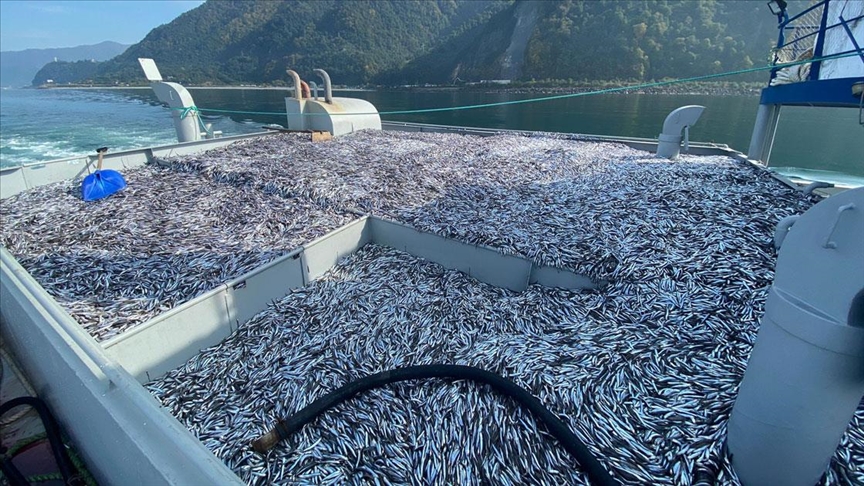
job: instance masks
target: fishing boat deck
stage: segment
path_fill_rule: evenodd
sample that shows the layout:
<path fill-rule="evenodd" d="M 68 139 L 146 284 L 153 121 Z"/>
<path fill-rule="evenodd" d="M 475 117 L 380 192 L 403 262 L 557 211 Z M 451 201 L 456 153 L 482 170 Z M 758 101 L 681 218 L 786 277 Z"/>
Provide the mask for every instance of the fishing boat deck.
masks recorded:
<path fill-rule="evenodd" d="M 427 482 L 585 483 L 577 465 L 511 402 L 470 383 L 438 381 L 396 385 L 360 396 L 298 432 L 291 442 L 265 457 L 253 453 L 248 443 L 279 419 L 353 378 L 399 366 L 432 363 L 470 364 L 496 371 L 524 386 L 567 423 L 617 478 L 627 483 L 689 484 L 701 478 L 731 485 L 737 482 L 722 448 L 725 427 L 756 333 L 775 262 L 771 235 L 780 218 L 805 211 L 815 200 L 782 184 L 765 171 L 726 156 L 682 156 L 674 162 L 616 143 L 584 142 L 546 135 L 482 137 L 423 133 L 360 132 L 325 143 L 312 143 L 292 135 L 261 138 L 127 172 L 128 190 L 94 205 L 80 202 L 71 183 L 48 186 L 2 201 L 2 242 L 31 274 L 99 340 L 122 333 L 154 315 L 370 211 L 426 231 L 588 276 L 601 286 L 594 290 L 564 290 L 532 285 L 523 293 L 500 289 L 393 249 L 368 244 L 311 285 L 295 290 L 244 324 L 225 340 L 147 386 L 154 396 L 243 480 L 253 484 L 308 482 Z M 864 483 L 864 407 L 846 432 L 823 484 Z"/>

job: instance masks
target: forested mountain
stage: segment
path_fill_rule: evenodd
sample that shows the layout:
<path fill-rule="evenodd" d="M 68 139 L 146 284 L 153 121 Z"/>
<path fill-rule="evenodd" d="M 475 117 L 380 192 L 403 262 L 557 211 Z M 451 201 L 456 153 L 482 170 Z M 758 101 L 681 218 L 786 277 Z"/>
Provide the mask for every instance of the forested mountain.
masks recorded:
<path fill-rule="evenodd" d="M 693 76 L 749 67 L 767 62 L 776 34 L 776 19 L 761 0 L 362 0 L 347 1 L 327 0 L 212 0 L 151 31 L 145 39 L 99 68 L 98 79 L 105 83 L 142 81 L 137 57 L 154 57 L 165 77 L 192 84 L 275 83 L 286 81 L 285 69 L 290 66 L 305 77 L 316 67 L 327 69 L 336 83 L 346 84 L 405 84 L 508 79 L 635 80 Z M 790 2 L 792 12 L 800 2 Z"/>
<path fill-rule="evenodd" d="M 61 84 L 88 82 L 92 83 L 100 63 L 94 60 L 72 62 L 60 61 L 50 62 L 44 66 L 37 72 L 32 81 L 32 86 L 40 86 L 48 83 Z"/>
<path fill-rule="evenodd" d="M 101 72 L 106 82 L 140 80 L 142 76 L 135 60 L 140 57 L 153 57 L 164 75 L 172 74 L 177 80 L 193 83 L 269 82 L 286 79 L 285 70 L 288 65 L 305 74 L 317 67 L 325 68 L 340 83 L 364 83 L 372 81 L 377 74 L 412 59 L 419 53 L 427 52 L 495 2 L 484 0 L 366 0 L 351 1 L 317 0 L 274 1 L 268 0 L 212 0 L 156 29 L 122 55 L 106 64 Z"/>
<path fill-rule="evenodd" d="M 111 58 L 121 53 L 130 46 L 113 42 L 107 41 L 92 45 L 85 45 L 68 48 L 40 49 L 30 49 L 18 51 L 6 51 L 0 52 L 0 85 L 20 87 L 29 85 L 38 71 L 46 64 L 55 60 L 62 61 L 94 60 L 103 61 Z"/>
<path fill-rule="evenodd" d="M 388 80 L 409 79 L 438 83 L 461 79 L 564 79 L 587 80 L 632 79 L 637 80 L 695 76 L 751 67 L 768 61 L 771 47 L 776 40 L 776 18 L 768 11 L 763 2 L 698 0 L 652 0 L 630 1 L 602 0 L 574 0 L 544 1 L 524 0 L 515 3 L 461 38 L 455 38 L 389 75 Z M 524 53 L 522 59 L 511 59 L 510 52 Z M 514 62 L 521 62 L 521 69 L 513 71 Z"/>

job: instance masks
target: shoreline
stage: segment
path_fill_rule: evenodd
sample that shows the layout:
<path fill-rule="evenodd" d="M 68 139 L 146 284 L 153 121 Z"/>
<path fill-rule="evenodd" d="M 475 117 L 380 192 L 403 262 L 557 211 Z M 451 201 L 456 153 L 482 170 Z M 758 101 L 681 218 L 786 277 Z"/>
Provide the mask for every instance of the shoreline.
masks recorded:
<path fill-rule="evenodd" d="M 568 86 L 495 85 L 435 86 L 403 86 L 391 87 L 383 86 L 369 87 L 334 87 L 333 92 L 364 92 L 387 91 L 414 92 L 477 92 L 495 94 L 520 94 L 553 95 L 587 93 L 609 89 L 615 90 L 605 94 L 619 95 L 624 94 L 652 94 L 702 96 L 758 96 L 766 85 L 762 83 L 702 83 L 694 82 L 642 88 L 637 87 L 625 88 L 629 84 L 616 85 L 612 83 L 599 83 Z M 13 89 L 74 90 L 150 90 L 151 86 L 53 86 L 49 87 L 27 87 Z M 290 91 L 294 88 L 277 86 L 200 86 L 194 85 L 185 87 L 190 90 L 250 90 L 273 91 Z"/>
<path fill-rule="evenodd" d="M 54 86 L 50 87 L 34 87 L 10 88 L 16 90 L 32 89 L 47 90 L 151 90 L 151 86 Z M 192 90 L 210 89 L 213 90 L 276 90 L 289 91 L 294 88 L 284 87 L 261 86 L 183 86 L 187 89 Z M 333 91 L 359 92 L 376 91 L 376 89 L 362 88 L 344 88 L 334 87 Z"/>
<path fill-rule="evenodd" d="M 543 86 L 521 85 L 510 86 L 506 85 L 482 86 L 477 85 L 467 86 L 427 86 L 386 88 L 391 90 L 406 91 L 426 91 L 430 92 L 443 91 L 468 91 L 501 94 L 522 94 L 553 95 L 587 93 L 609 89 L 615 90 L 605 94 L 615 95 L 626 94 L 652 94 L 675 95 L 714 96 L 758 96 L 766 85 L 762 83 L 719 83 L 692 82 L 643 88 L 637 87 L 638 83 L 624 83 L 618 84 L 599 82 L 595 84 L 586 84 L 567 86 Z M 629 84 L 634 88 L 626 88 Z"/>

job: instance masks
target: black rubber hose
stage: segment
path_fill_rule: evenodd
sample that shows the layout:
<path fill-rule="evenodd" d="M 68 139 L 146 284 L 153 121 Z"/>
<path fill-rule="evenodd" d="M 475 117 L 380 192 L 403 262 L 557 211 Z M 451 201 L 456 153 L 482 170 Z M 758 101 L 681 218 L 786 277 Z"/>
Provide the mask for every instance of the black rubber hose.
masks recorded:
<path fill-rule="evenodd" d="M 29 406 L 36 410 L 42 422 L 57 465 L 66 484 L 77 484 L 77 480 L 74 466 L 66 452 L 60 432 L 59 427 L 50 411 L 41 399 L 34 397 L 18 397 L 0 405 L 0 417 L 12 409 L 19 406 Z M 8 464 L 4 464 L 4 470 L 6 466 L 14 468 L 10 460 Z"/>
<path fill-rule="evenodd" d="M 504 377 L 475 367 L 456 365 L 424 365 L 396 369 L 374 374 L 349 383 L 317 400 L 291 416 L 279 421 L 272 430 L 252 443 L 253 448 L 260 453 L 264 453 L 332 407 L 349 399 L 362 392 L 396 382 L 419 379 L 434 378 L 467 379 L 487 384 L 497 391 L 512 398 L 531 411 L 534 415 L 577 461 L 594 484 L 605 485 L 614 485 L 618 484 L 565 423 L 543 405 L 527 391 Z"/>

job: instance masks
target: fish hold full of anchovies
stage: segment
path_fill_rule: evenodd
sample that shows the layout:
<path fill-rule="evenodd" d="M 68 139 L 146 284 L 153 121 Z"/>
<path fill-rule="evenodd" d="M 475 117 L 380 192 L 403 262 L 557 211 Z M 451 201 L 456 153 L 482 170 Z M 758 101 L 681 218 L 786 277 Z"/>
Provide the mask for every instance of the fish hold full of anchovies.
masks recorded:
<path fill-rule="evenodd" d="M 520 408 L 472 383 L 442 380 L 400 384 L 364 393 L 308 425 L 265 457 L 247 446 L 270 425 L 350 380 L 395 367 L 436 363 L 475 365 L 501 374 L 527 389 L 564 420 L 622 484 L 738 484 L 723 447 L 728 417 L 755 338 L 774 268 L 773 228 L 781 218 L 806 211 L 815 201 L 779 183 L 767 172 L 728 157 L 682 155 L 674 162 L 619 144 L 548 134 L 491 136 L 361 131 L 318 145 L 293 135 L 268 136 L 197 154 L 159 160 L 159 165 L 125 172 L 130 187 L 113 198 L 88 206 L 75 199 L 71 185 L 45 186 L 0 202 L 1 241 L 42 285 L 96 337 L 104 340 L 350 221 L 359 213 L 374 213 L 441 235 L 578 272 L 608 284 L 596 290 L 579 292 L 533 286 L 519 294 L 486 285 L 467 276 L 395 250 L 368 244 L 307 287 L 296 289 L 247 322 L 233 334 L 147 386 L 159 402 L 248 484 L 352 483 L 447 484 L 587 484 L 577 464 Z M 864 484 L 864 409 L 858 409 L 821 484 Z"/>

